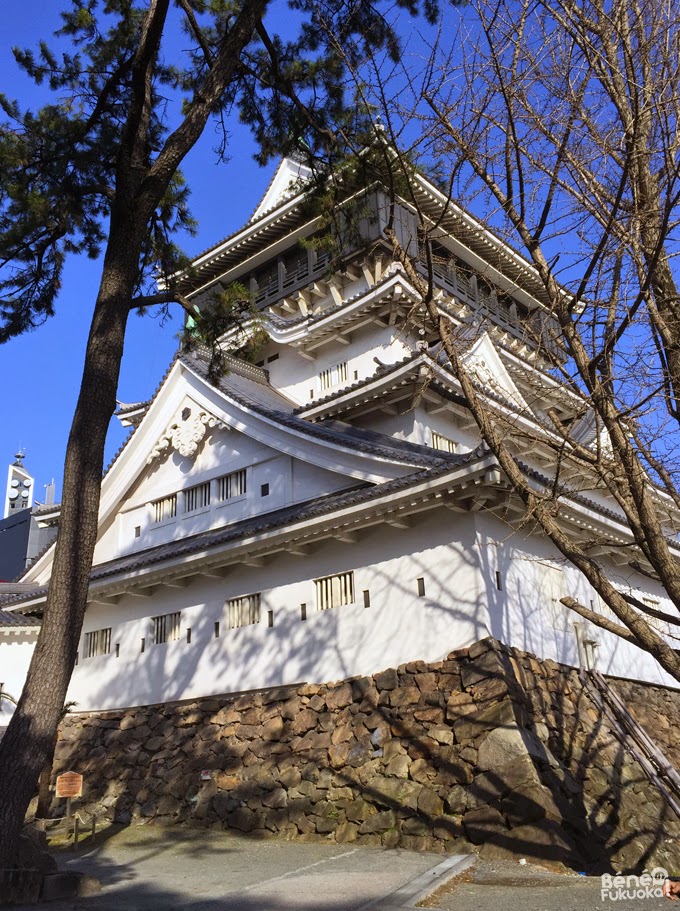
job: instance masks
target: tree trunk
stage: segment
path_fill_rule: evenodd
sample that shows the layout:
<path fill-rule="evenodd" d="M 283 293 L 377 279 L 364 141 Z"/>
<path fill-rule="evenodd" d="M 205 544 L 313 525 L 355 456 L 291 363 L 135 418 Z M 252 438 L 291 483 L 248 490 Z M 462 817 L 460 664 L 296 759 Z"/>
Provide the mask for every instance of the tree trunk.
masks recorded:
<path fill-rule="evenodd" d="M 11 865 L 15 856 L 17 840 L 40 773 L 46 763 L 64 707 L 67 690 L 75 662 L 87 598 L 90 571 L 97 534 L 100 491 L 106 435 L 114 409 L 128 313 L 135 280 L 140 246 L 130 231 L 112 229 L 87 346 L 82 381 L 66 452 L 60 525 L 43 622 L 22 695 L 0 746 L 0 869 Z"/>
<path fill-rule="evenodd" d="M 38 787 L 38 799 L 35 816 L 39 819 L 44 819 L 48 817 L 51 803 L 51 799 L 50 785 L 55 753 L 58 740 L 58 728 L 55 732 L 51 748 L 39 776 Z"/>

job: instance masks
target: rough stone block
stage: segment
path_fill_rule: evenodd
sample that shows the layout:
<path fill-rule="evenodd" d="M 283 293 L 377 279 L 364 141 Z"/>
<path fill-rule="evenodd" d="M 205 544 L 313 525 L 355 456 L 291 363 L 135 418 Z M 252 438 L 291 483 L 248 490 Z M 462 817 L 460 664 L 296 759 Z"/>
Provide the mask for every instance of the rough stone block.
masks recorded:
<path fill-rule="evenodd" d="M 397 669 L 393 669 L 388 669 L 374 676 L 375 685 L 380 692 L 387 690 L 388 691 L 394 690 L 399 684 Z"/>
<path fill-rule="evenodd" d="M 463 817 L 463 827 L 467 838 L 475 845 L 480 845 L 487 841 L 494 835 L 507 832 L 507 825 L 503 816 L 497 809 L 487 806 L 467 811 Z"/>
<path fill-rule="evenodd" d="M 381 833 L 396 826 L 396 818 L 395 813 L 391 810 L 386 810 L 374 814 L 364 821 L 360 826 L 357 833 L 361 835 Z"/>

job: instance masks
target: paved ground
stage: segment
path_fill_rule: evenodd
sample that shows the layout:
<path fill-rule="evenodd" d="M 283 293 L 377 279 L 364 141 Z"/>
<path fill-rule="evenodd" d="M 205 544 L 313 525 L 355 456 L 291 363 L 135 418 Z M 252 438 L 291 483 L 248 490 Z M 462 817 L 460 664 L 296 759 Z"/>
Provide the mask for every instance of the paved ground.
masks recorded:
<path fill-rule="evenodd" d="M 617 908 L 621 911 L 672 911 L 680 906 L 665 898 L 625 899 L 601 898 L 601 878 L 553 874 L 533 866 L 522 867 L 516 862 L 491 863 L 477 860 L 474 867 L 444 886 L 424 903 L 427 907 L 456 911 L 613 911 Z"/>
<path fill-rule="evenodd" d="M 58 853 L 60 868 L 78 870 L 96 876 L 102 883 L 102 893 L 91 898 L 24 907 L 28 911 L 70 911 L 77 908 L 81 911 L 365 911 L 369 908 L 379 911 L 411 905 L 407 891 L 388 899 L 401 887 L 443 863 L 442 855 L 364 848 L 344 845 L 254 840 L 222 831 L 136 827 L 114 833 L 96 848 L 77 854 L 71 850 Z"/>

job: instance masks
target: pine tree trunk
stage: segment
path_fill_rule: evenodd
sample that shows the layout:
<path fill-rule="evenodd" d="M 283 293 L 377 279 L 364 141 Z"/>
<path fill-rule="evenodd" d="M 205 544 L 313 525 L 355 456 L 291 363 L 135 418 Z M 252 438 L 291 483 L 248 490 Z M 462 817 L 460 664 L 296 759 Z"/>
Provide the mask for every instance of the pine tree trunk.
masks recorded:
<path fill-rule="evenodd" d="M 40 819 L 44 819 L 48 817 L 51 804 L 51 798 L 50 785 L 55 753 L 58 740 L 58 730 L 53 739 L 52 747 L 40 773 L 38 784 L 38 800 L 36 810 L 36 818 Z"/>
<path fill-rule="evenodd" d="M 66 451 L 60 524 L 43 622 L 22 695 L 0 746 L 0 869 L 12 865 L 21 828 L 39 776 L 48 759 L 64 706 L 67 690 L 75 662 L 87 599 L 90 570 L 97 536 L 100 490 L 106 435 L 114 409 L 125 331 L 141 243 L 136 243 L 130 231 L 112 228 L 87 346 L 82 382 Z"/>

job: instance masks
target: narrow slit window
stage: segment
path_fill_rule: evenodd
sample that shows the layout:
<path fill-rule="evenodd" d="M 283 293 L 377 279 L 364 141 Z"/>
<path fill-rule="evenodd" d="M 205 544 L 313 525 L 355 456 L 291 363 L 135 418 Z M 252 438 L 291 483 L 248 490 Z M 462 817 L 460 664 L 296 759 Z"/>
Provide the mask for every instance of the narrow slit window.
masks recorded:
<path fill-rule="evenodd" d="M 154 524 L 169 520 L 176 517 L 177 513 L 177 493 L 152 502 L 152 515 Z"/>
<path fill-rule="evenodd" d="M 306 621 L 307 617 L 307 604 L 303 602 L 300 606 L 300 617 L 301 621 Z"/>
<path fill-rule="evenodd" d="M 321 391 L 328 390 L 347 381 L 348 373 L 347 362 L 342 362 L 333 365 L 319 373 L 319 384 Z"/>
<path fill-rule="evenodd" d="M 364 608 L 369 608 L 370 606 L 370 591 L 368 590 L 364 590 L 363 593 L 363 604 Z"/>
<path fill-rule="evenodd" d="M 274 611 L 270 609 L 267 613 L 267 624 L 268 628 L 272 628 L 274 625 Z"/>
<path fill-rule="evenodd" d="M 120 657 L 120 643 L 116 643 L 115 648 L 115 657 L 118 658 Z"/>
<path fill-rule="evenodd" d="M 186 631 L 186 640 L 187 644 L 191 644 L 191 632 L 192 632 L 190 627 L 188 627 Z"/>
<path fill-rule="evenodd" d="M 228 627 L 232 629 L 260 623 L 261 603 L 261 596 L 259 592 L 231 599 L 227 603 Z"/>
<path fill-rule="evenodd" d="M 315 580 L 317 610 L 321 611 L 345 605 L 354 603 L 354 584 L 353 571 L 343 573 Z"/>
<path fill-rule="evenodd" d="M 141 535 L 141 526 L 135 526 L 134 531 L 134 537 L 138 539 Z"/>
<path fill-rule="evenodd" d="M 153 624 L 153 644 L 160 644 L 180 640 L 180 628 L 181 612 L 175 612 L 173 613 L 150 618 Z"/>
<path fill-rule="evenodd" d="M 217 621 L 214 624 L 214 638 L 219 638 L 220 634 L 220 623 L 221 622 Z"/>
<path fill-rule="evenodd" d="M 500 571 L 496 570 L 495 575 L 496 587 L 498 591 L 502 591 L 502 577 Z"/>
<path fill-rule="evenodd" d="M 145 652 L 145 639 L 144 636 L 141 640 L 141 645 L 140 652 L 143 653 Z"/>
<path fill-rule="evenodd" d="M 89 658 L 102 656 L 110 653 L 111 647 L 111 628 L 106 628 L 86 633 L 85 638 L 84 657 Z"/>
<path fill-rule="evenodd" d="M 418 597 L 425 597 L 425 581 L 423 577 L 419 577 L 421 578 L 417 578 L 417 587 Z"/>
<path fill-rule="evenodd" d="M 183 493 L 184 513 L 190 513 L 210 506 L 210 482 L 206 482 L 187 489 Z"/>
<path fill-rule="evenodd" d="M 437 432 L 432 431 L 432 448 L 450 453 L 455 453 L 457 450 L 457 445 L 455 441 Z"/>
<path fill-rule="evenodd" d="M 246 470 L 243 469 L 217 479 L 217 501 L 222 502 L 239 497 L 245 496 L 247 492 L 246 479 Z"/>

